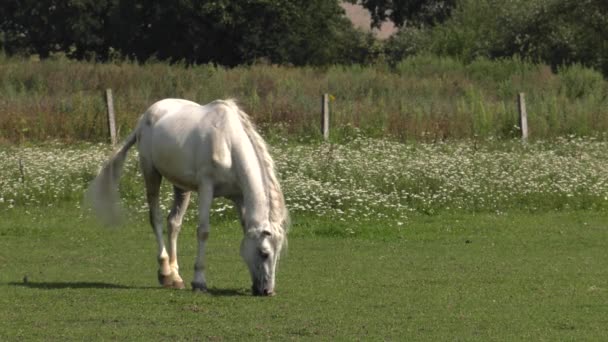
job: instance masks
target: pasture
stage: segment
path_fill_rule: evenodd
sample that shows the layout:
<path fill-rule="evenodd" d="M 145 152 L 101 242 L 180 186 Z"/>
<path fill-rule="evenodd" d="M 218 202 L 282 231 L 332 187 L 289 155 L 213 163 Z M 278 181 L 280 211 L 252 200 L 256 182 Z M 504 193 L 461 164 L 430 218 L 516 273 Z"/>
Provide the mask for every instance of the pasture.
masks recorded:
<path fill-rule="evenodd" d="M 100 228 L 81 206 L 82 193 L 109 151 L 105 145 L 77 145 L 13 146 L 0 148 L 0 293 L 0 340 L 133 339 L 160 340 L 314 339 L 457 340 L 603 340 L 608 314 L 607 234 L 608 160 L 605 142 L 572 137 L 554 142 L 536 142 L 525 145 L 512 141 L 477 143 L 473 141 L 444 144 L 400 144 L 385 140 L 358 138 L 343 144 L 275 142 L 272 147 L 293 221 L 288 249 L 279 266 L 275 298 L 251 297 L 249 275 L 237 252 L 241 236 L 230 202 L 215 202 L 208 253 L 209 295 L 161 288 L 157 285 L 154 237 L 147 221 L 143 187 L 134 156 L 129 157 L 120 193 L 130 214 L 122 228 Z M 195 250 L 195 210 L 189 210 L 180 239 L 180 263 L 185 282 L 191 282 Z M 165 187 L 165 209 L 169 188 Z"/>
<path fill-rule="evenodd" d="M 215 224 L 209 243 L 208 263 L 209 295 L 198 295 L 188 290 L 167 290 L 157 286 L 154 237 L 143 214 L 119 229 L 104 229 L 74 218 L 75 211 L 69 206 L 52 208 L 18 209 L 2 215 L 0 226 L 0 319 L 3 323 L 0 335 L 1 340 L 131 339 L 154 340 L 265 340 L 269 339 L 356 340 L 601 340 L 605 335 L 608 313 L 608 272 L 606 268 L 607 214 L 594 212 L 495 215 L 491 214 L 445 215 L 414 218 L 402 232 L 378 229 L 382 222 L 351 222 L 347 225 L 303 215 L 295 215 L 290 247 L 279 268 L 276 297 L 269 298 L 251 297 L 247 271 L 238 254 L 240 232 L 236 221 L 224 220 Z M 181 240 L 181 260 L 184 279 L 190 281 L 196 248 L 194 227 L 186 225 Z M 316 226 L 338 231 L 347 227 L 365 233 L 360 237 L 342 237 L 315 232 Z"/>

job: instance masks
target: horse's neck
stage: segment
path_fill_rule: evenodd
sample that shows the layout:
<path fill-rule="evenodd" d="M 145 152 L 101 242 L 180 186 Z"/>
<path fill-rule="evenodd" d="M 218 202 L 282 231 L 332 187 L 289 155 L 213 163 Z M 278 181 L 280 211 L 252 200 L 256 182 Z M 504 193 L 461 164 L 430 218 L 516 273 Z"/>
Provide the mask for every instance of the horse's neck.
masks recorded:
<path fill-rule="evenodd" d="M 266 194 L 263 188 L 261 189 L 253 189 L 243 189 L 243 204 L 245 207 L 245 215 L 244 219 L 248 226 L 259 226 L 263 222 L 268 221 L 269 215 L 269 202 Z"/>
<path fill-rule="evenodd" d="M 240 180 L 241 189 L 243 197 L 243 204 L 245 207 L 245 220 L 248 226 L 258 226 L 263 222 L 268 221 L 270 209 L 269 207 L 268 186 L 265 182 L 264 171 L 260 163 L 255 155 L 252 151 L 246 151 L 249 149 L 245 149 L 240 153 L 240 158 L 236 158 L 237 170 Z"/>

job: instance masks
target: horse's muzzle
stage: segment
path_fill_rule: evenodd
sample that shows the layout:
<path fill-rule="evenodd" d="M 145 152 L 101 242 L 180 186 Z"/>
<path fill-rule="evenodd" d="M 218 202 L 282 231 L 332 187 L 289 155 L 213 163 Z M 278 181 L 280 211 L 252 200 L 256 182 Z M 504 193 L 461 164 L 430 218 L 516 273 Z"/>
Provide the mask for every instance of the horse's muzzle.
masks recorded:
<path fill-rule="evenodd" d="M 254 286 L 252 286 L 252 292 L 254 296 L 262 296 L 271 297 L 275 295 L 275 292 L 271 290 L 267 289 L 263 289 L 261 290 Z"/>

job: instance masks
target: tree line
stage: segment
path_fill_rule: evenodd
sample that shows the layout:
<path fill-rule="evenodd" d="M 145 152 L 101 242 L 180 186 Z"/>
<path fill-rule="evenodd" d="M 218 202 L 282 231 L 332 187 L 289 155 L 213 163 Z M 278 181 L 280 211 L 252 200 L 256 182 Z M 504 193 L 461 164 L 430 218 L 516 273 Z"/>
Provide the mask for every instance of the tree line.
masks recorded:
<path fill-rule="evenodd" d="M 430 54 L 450 56 L 466 61 L 482 58 L 498 58 L 514 56 L 549 64 L 555 68 L 576 63 L 596 68 L 608 76 L 608 1 L 602 0 L 346 0 L 361 5 L 370 12 L 374 27 L 386 20 L 392 20 L 400 31 L 387 41 L 377 41 L 371 34 L 355 29 L 345 16 L 339 0 L 149 0 L 3 0 L 0 6 L 0 46 L 7 55 L 39 55 L 42 59 L 61 52 L 71 58 L 105 61 L 121 58 L 143 61 L 151 59 L 198 64 L 211 63 L 230 66 L 260 62 L 288 65 L 364 64 L 382 62 L 393 64 L 413 54 Z"/>
<path fill-rule="evenodd" d="M 273 63 L 298 65 L 311 64 L 340 63 L 351 54 L 350 48 L 359 36 L 344 16 L 338 1 L 316 0 L 299 1 L 289 0 L 217 0 L 211 1 L 183 0 L 3 0 L 0 10 L 0 25 L 2 47 L 7 54 L 37 54 L 43 58 L 59 52 L 78 59 L 92 59 L 106 61 L 118 56 L 143 61 L 150 59 L 234 65 L 265 59 Z"/>

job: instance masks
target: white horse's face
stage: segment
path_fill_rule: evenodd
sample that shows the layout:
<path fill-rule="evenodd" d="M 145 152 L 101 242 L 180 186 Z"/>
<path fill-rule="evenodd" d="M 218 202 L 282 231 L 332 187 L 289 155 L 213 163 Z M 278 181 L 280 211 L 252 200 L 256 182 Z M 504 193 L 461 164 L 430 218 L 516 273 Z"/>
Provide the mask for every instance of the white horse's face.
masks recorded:
<path fill-rule="evenodd" d="M 274 295 L 275 277 L 275 272 L 281 249 L 282 244 L 281 237 L 273 236 L 269 230 L 256 230 L 245 234 L 241 244 L 241 255 L 249 269 L 252 281 L 252 290 L 254 295 L 269 296 Z"/>

